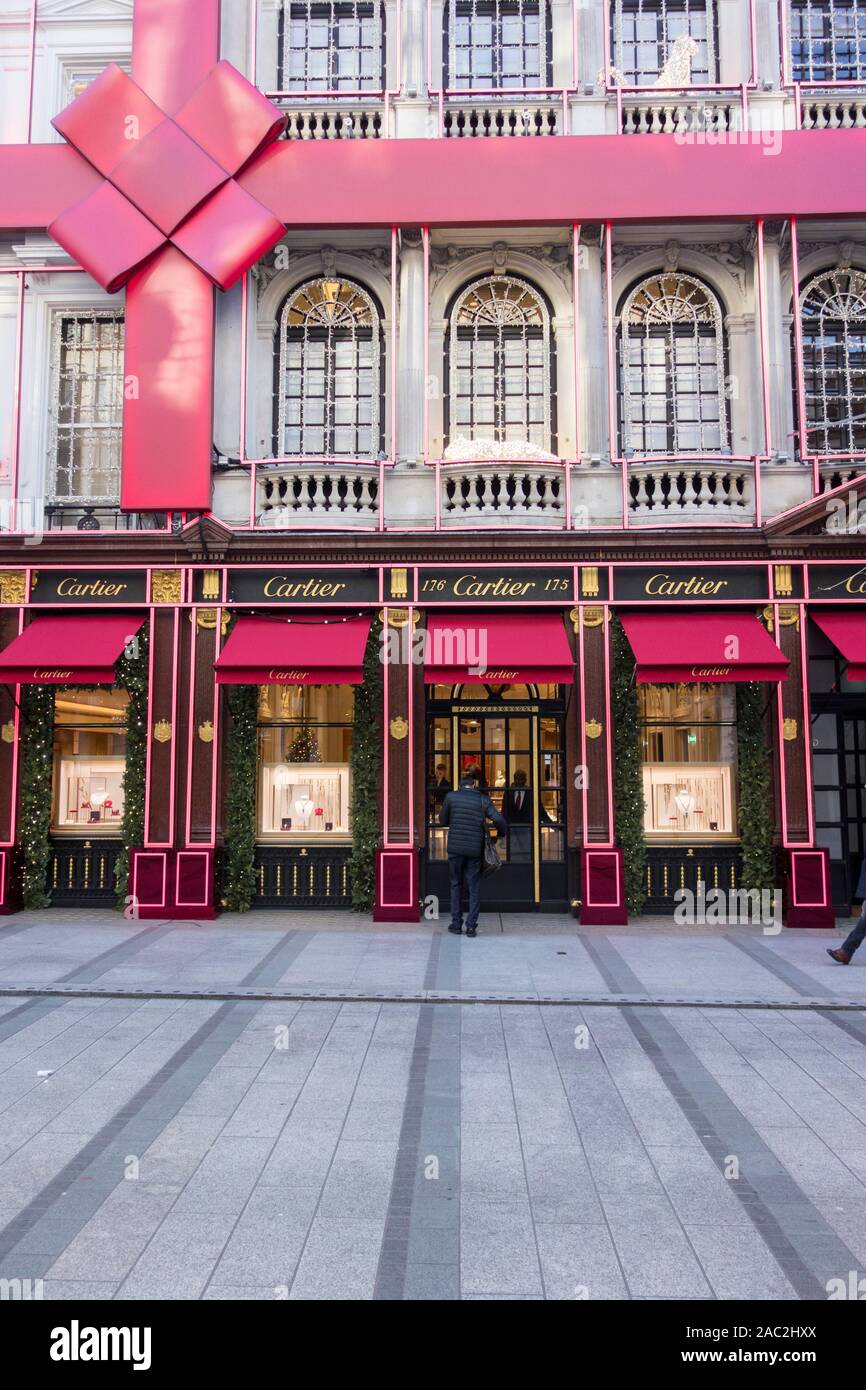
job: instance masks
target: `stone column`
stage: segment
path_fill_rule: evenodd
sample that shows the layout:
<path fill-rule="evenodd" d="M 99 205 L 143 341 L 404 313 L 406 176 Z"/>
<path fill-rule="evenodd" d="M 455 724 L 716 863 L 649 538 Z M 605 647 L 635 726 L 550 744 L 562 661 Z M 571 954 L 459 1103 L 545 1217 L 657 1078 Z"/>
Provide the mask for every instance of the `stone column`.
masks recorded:
<path fill-rule="evenodd" d="M 403 0 L 402 11 L 402 35 L 398 36 L 398 41 L 402 43 L 402 95 L 410 100 L 426 96 L 427 86 L 426 42 L 426 0 Z M 396 11 L 390 10 L 388 16 L 389 22 L 393 23 Z"/>
<path fill-rule="evenodd" d="M 589 463 L 594 455 L 597 460 L 609 456 L 607 433 L 608 406 L 607 395 L 607 340 L 606 335 L 603 256 L 599 241 L 599 228 L 595 225 L 582 229 L 578 256 L 578 326 L 576 336 L 579 364 L 580 399 L 579 404 L 579 438 L 577 442 L 577 456 Z"/>
<path fill-rule="evenodd" d="M 793 456 L 792 441 L 788 433 L 791 412 L 790 399 L 790 342 L 785 327 L 787 316 L 782 281 L 780 239 L 783 225 L 777 222 L 765 223 L 764 248 L 765 286 L 765 339 L 767 346 L 767 370 L 770 405 L 771 443 L 770 450 L 775 460 L 782 461 Z"/>
<path fill-rule="evenodd" d="M 422 457 L 424 448 L 423 429 L 425 383 L 424 378 L 424 257 L 422 235 L 418 228 L 402 230 L 400 255 L 399 282 L 397 388 L 397 442 L 396 457 L 400 463 L 414 463 Z"/>

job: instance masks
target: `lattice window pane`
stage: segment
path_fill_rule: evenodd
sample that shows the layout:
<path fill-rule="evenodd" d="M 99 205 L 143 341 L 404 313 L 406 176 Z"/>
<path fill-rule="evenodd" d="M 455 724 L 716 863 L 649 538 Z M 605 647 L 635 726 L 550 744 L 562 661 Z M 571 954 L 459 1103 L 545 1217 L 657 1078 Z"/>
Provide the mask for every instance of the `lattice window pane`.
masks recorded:
<path fill-rule="evenodd" d="M 866 76 L 866 3 L 862 0 L 789 0 L 789 20 L 792 79 L 799 82 L 863 81 Z"/>
<path fill-rule="evenodd" d="M 669 273 L 648 278 L 631 291 L 623 307 L 620 334 L 620 388 L 623 449 L 639 456 L 655 453 L 701 453 L 718 451 L 727 445 L 727 421 L 722 386 L 724 379 L 724 343 L 720 305 L 708 288 L 690 276 Z"/>
<path fill-rule="evenodd" d="M 551 448 L 552 420 L 549 319 L 541 298 L 524 282 L 508 276 L 493 276 L 469 286 L 458 299 L 450 320 L 450 413 L 452 437 L 466 440 L 491 439 L 501 442 L 532 444 L 543 449 Z"/>
<path fill-rule="evenodd" d="M 283 456 L 304 455 L 320 457 L 373 457 L 379 450 L 381 409 L 380 362 L 381 325 L 379 315 L 368 293 L 351 281 L 324 278 L 303 284 L 288 300 L 281 315 L 280 379 L 282 386 L 278 392 L 277 449 Z"/>
<path fill-rule="evenodd" d="M 552 47 L 550 14 L 547 0 L 447 0 L 444 9 L 444 47 L 446 54 L 446 85 L 464 89 L 529 89 L 547 86 L 551 80 Z"/>
<path fill-rule="evenodd" d="M 866 450 L 866 274 L 858 270 L 836 269 L 817 275 L 800 294 L 802 327 L 807 449 L 816 454 L 858 452 Z"/>
<path fill-rule="evenodd" d="M 671 87 L 715 83 L 718 79 L 717 40 L 717 24 L 714 0 L 615 0 L 611 13 L 613 63 L 630 86 L 650 86 L 657 82 L 670 59 L 675 72 L 663 84 Z"/>
<path fill-rule="evenodd" d="M 376 0 L 311 0 L 307 3 L 291 3 L 280 15 L 278 83 L 282 91 L 376 91 L 384 89 L 384 41 L 385 23 L 383 6 Z"/>
<path fill-rule="evenodd" d="M 52 395 L 47 483 L 48 500 L 75 503 L 118 503 L 120 491 L 120 460 L 122 432 L 124 327 L 122 311 L 109 309 L 55 315 L 52 338 Z"/>

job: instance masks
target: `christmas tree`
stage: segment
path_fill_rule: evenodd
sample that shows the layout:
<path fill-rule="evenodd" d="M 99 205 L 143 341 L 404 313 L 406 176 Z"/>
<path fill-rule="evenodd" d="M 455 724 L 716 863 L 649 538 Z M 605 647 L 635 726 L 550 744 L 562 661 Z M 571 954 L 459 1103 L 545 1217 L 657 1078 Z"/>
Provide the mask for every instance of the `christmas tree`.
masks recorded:
<path fill-rule="evenodd" d="M 320 762 L 320 754 L 317 741 L 311 729 L 307 726 L 303 726 L 290 746 L 287 760 L 291 762 Z"/>

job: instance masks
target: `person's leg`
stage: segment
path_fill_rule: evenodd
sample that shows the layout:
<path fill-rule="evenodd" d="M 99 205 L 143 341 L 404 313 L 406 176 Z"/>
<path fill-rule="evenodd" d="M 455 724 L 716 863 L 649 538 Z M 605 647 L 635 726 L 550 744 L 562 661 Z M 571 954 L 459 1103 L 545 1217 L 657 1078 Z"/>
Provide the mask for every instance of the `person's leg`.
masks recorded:
<path fill-rule="evenodd" d="M 448 930 L 455 932 L 462 932 L 462 909 L 461 905 L 463 860 L 460 856 L 448 855 L 451 921 Z"/>
<path fill-rule="evenodd" d="M 860 917 L 840 948 L 827 948 L 827 953 L 834 959 L 844 964 L 848 964 L 866 936 L 866 904 L 865 902 Z"/>
<path fill-rule="evenodd" d="M 481 862 L 480 858 L 469 858 L 464 861 L 469 897 L 469 908 L 466 921 L 466 934 L 475 936 L 477 929 L 479 912 L 480 908 Z"/>

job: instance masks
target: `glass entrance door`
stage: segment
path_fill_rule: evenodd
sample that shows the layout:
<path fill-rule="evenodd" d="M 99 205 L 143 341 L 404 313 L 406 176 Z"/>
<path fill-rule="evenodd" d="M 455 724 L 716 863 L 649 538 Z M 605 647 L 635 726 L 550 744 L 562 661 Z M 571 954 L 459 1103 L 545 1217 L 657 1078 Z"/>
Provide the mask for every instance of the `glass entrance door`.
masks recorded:
<path fill-rule="evenodd" d="M 427 723 L 427 891 L 447 903 L 447 830 L 438 824 L 439 810 L 447 792 L 457 785 L 461 775 L 476 769 L 478 784 L 508 823 L 507 833 L 497 838 L 503 868 L 482 883 L 482 908 L 489 910 L 564 910 L 566 905 L 563 706 L 558 687 L 464 685 L 459 687 L 432 686 Z"/>

